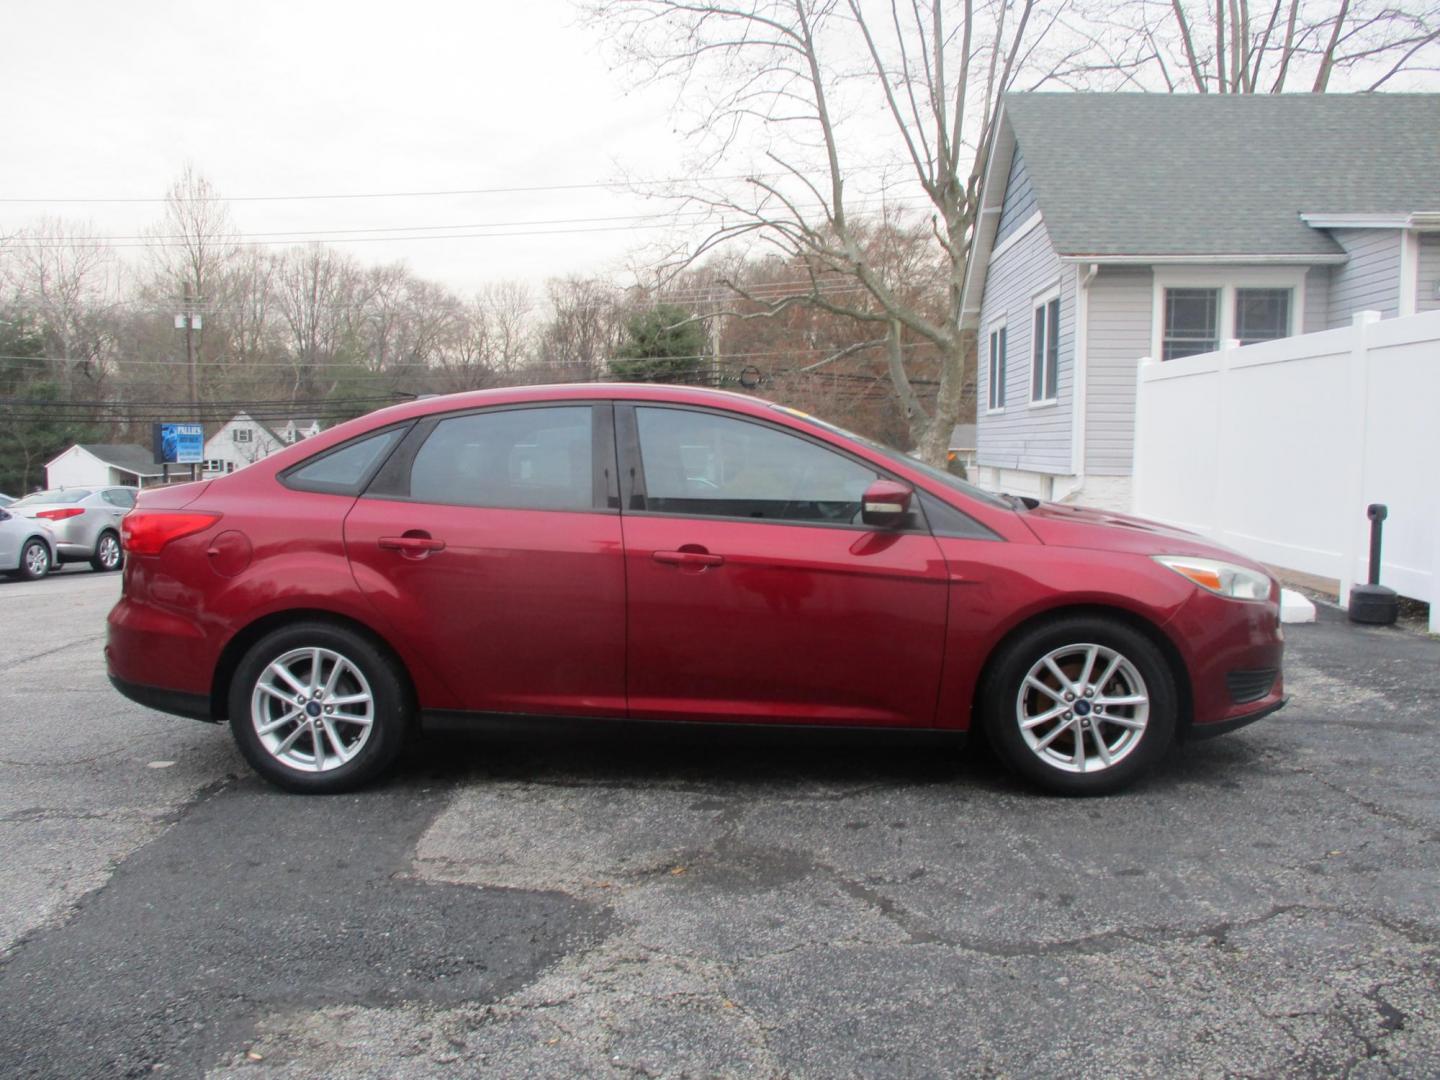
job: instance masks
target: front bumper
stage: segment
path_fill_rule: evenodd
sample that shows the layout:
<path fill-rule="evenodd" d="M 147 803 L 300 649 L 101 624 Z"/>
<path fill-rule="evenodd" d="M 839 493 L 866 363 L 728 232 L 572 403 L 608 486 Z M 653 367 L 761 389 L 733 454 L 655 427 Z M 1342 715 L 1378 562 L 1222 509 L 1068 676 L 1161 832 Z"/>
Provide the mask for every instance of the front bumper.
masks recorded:
<path fill-rule="evenodd" d="M 1183 737 L 1188 741 L 1202 740 L 1225 734 L 1243 727 L 1277 712 L 1289 702 L 1289 696 L 1283 696 L 1278 699 L 1252 712 L 1221 721 L 1191 726 L 1183 732 Z"/>
<path fill-rule="evenodd" d="M 1200 738 L 1241 727 L 1275 711 L 1285 703 L 1283 671 L 1284 644 L 1278 602 L 1253 602 L 1228 599 L 1198 588 L 1166 627 L 1183 653 L 1191 685 L 1190 738 Z M 1265 672 L 1273 672 L 1273 679 L 1262 678 Z"/>

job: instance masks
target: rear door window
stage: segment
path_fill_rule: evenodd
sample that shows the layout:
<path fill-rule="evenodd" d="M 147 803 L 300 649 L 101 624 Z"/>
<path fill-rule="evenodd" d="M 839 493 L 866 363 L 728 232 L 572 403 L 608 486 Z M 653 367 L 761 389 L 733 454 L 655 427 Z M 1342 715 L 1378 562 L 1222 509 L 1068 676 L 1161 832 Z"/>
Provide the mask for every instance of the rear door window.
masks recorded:
<path fill-rule="evenodd" d="M 415 501 L 463 506 L 547 510 L 588 510 L 596 507 L 593 407 L 585 405 L 498 410 L 452 416 L 438 422 L 415 454 L 409 476 L 408 497 Z"/>

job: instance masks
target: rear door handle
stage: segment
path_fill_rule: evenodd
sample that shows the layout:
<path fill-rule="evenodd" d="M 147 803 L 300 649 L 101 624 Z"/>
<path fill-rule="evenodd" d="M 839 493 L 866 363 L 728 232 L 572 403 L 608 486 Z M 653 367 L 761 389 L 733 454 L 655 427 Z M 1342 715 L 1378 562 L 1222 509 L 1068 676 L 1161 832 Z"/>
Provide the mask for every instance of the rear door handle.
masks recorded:
<path fill-rule="evenodd" d="M 409 557 L 423 557 L 431 553 L 443 550 L 446 546 L 444 541 L 426 536 L 404 535 L 402 536 L 383 536 L 378 539 L 378 546 L 383 549 L 398 551 Z"/>
<path fill-rule="evenodd" d="M 680 550 L 676 551 L 659 550 L 653 552 L 652 556 L 655 562 L 692 569 L 702 569 L 721 566 L 725 561 L 723 556 L 706 552 Z"/>

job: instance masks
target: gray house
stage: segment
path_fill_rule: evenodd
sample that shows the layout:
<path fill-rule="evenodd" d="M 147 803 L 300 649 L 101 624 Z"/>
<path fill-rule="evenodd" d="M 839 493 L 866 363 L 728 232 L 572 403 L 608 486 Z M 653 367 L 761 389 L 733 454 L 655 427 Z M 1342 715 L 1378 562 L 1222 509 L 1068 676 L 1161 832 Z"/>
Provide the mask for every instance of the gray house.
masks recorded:
<path fill-rule="evenodd" d="M 1140 358 L 1170 359 L 1214 350 L 1229 339 L 1249 343 L 1346 325 L 1362 309 L 1394 317 L 1440 308 L 1440 95 L 1264 95 L 1014 94 L 1005 97 L 993 147 L 976 247 L 966 285 L 965 319 L 979 334 L 976 477 L 996 489 L 1123 509 L 1128 507 L 1136 370 Z"/>

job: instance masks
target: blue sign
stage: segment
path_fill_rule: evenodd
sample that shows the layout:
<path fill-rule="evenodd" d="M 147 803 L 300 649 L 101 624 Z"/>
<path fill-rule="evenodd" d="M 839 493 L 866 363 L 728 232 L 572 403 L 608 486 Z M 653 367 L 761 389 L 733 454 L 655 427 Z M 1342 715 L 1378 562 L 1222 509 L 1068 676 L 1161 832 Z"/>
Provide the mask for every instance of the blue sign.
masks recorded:
<path fill-rule="evenodd" d="M 204 430 L 202 424 L 170 423 L 155 424 L 154 449 L 156 460 L 161 463 L 186 464 L 201 463 L 204 459 Z"/>

